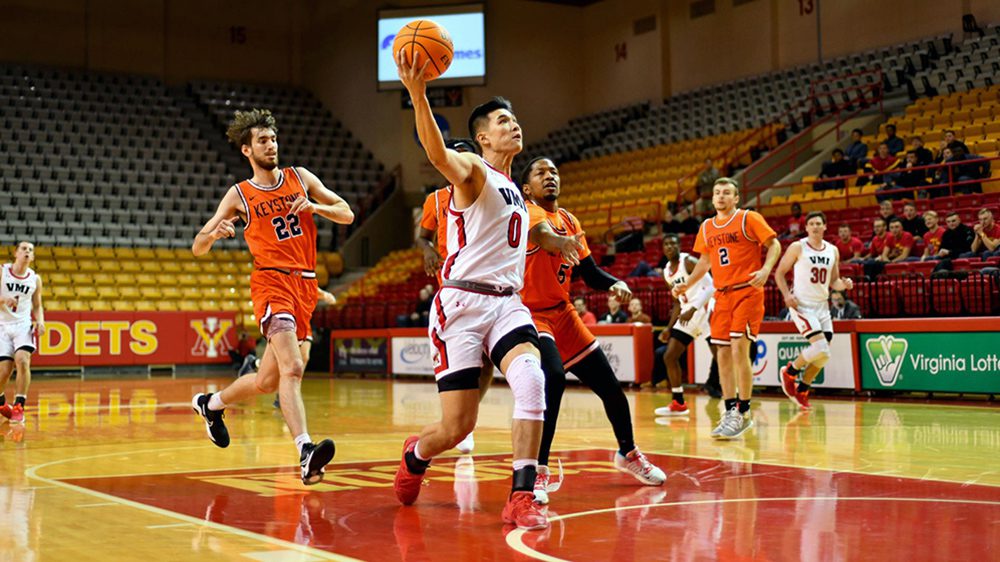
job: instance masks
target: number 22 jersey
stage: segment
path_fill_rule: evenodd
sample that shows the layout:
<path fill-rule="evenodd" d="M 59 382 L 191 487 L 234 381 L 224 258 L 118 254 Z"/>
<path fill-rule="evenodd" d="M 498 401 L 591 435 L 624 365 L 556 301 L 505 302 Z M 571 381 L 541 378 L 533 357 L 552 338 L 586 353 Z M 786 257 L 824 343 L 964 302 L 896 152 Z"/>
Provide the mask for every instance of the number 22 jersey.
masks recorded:
<path fill-rule="evenodd" d="M 235 186 L 245 208 L 247 224 L 244 229 L 244 237 L 253 256 L 255 269 L 269 268 L 314 271 L 316 262 L 316 228 L 312 213 L 291 214 L 287 211 L 298 197 L 308 197 L 303 181 L 294 167 L 280 169 L 280 178 L 276 186 L 261 186 L 248 179 Z"/>

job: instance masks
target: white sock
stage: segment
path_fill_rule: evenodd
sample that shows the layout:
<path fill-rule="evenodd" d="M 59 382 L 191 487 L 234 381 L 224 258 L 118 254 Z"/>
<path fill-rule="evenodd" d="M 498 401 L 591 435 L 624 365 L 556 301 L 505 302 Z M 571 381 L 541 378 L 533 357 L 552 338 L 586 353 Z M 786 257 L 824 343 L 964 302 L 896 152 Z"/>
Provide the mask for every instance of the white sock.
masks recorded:
<path fill-rule="evenodd" d="M 312 442 L 311 438 L 308 433 L 303 433 L 295 437 L 294 442 L 301 456 L 303 445 Z"/>
<path fill-rule="evenodd" d="M 528 466 L 538 467 L 538 462 L 536 457 L 531 459 L 517 459 L 513 461 L 513 470 L 516 471 L 524 468 Z"/>
<path fill-rule="evenodd" d="M 420 454 L 419 449 L 420 442 L 419 441 L 415 444 L 413 452 L 414 452 L 415 457 L 419 460 L 424 461 L 429 461 L 430 459 L 424 457 Z"/>
<path fill-rule="evenodd" d="M 673 387 L 671 390 L 672 392 L 677 393 L 683 393 L 683 387 Z"/>
<path fill-rule="evenodd" d="M 221 397 L 221 393 L 215 393 L 211 395 L 208 404 L 208 409 L 213 411 L 217 411 L 222 410 L 226 408 L 226 404 L 222 401 Z"/>

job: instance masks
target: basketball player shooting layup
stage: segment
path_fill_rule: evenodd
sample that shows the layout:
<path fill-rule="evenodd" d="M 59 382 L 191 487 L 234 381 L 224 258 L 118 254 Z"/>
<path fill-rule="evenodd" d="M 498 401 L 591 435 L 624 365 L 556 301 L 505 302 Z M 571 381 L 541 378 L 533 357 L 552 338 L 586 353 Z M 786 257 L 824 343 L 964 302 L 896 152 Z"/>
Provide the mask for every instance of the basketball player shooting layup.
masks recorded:
<path fill-rule="evenodd" d="M 192 248 L 195 257 L 208 253 L 216 240 L 235 236 L 234 222 L 239 217 L 245 222 L 244 237 L 255 261 L 250 286 L 255 315 L 268 344 L 257 373 L 241 377 L 219 393 L 194 395 L 192 406 L 204 419 L 210 439 L 219 447 L 228 447 L 230 437 L 223 421 L 223 412 L 227 405 L 279 390 L 282 413 L 299 451 L 302 482 L 308 485 L 321 482 L 326 464 L 334 457 L 335 445 L 329 438 L 314 444 L 307 431 L 305 413 L 300 390 L 304 364 L 299 345 L 308 335 L 310 318 L 318 297 L 316 274 L 316 228 L 312 215 L 316 214 L 340 224 L 350 224 L 355 217 L 347 203 L 323 185 L 317 177 L 303 167 L 278 168 L 277 126 L 269 110 L 254 109 L 246 112 L 237 111 L 227 133 L 230 141 L 237 145 L 252 167 L 253 177 L 231 187 L 222 200 L 217 211 L 195 238 Z"/>
<path fill-rule="evenodd" d="M 469 120 L 470 136 L 482 147 L 482 156 L 447 149 L 426 97 L 425 60 L 415 53 L 411 65 L 400 51 L 397 61 L 398 73 L 413 102 L 417 133 L 430 162 L 454 187 L 448 213 L 447 238 L 448 255 L 442 268 L 442 284 L 431 310 L 429 332 L 435 351 L 435 371 L 442 411 L 442 420 L 405 440 L 402 459 L 395 478 L 395 491 L 402 504 L 411 505 L 418 497 L 423 476 L 433 457 L 450 449 L 471 432 L 478 416 L 480 374 L 483 348 L 506 377 L 514 398 L 512 431 L 513 453 L 513 487 L 502 513 L 503 521 L 523 529 L 547 528 L 547 517 L 532 500 L 545 404 L 545 380 L 539 357 L 538 336 L 529 311 L 517 295 L 523 284 L 530 219 L 520 191 L 510 178 L 511 163 L 522 148 L 522 133 L 508 101 L 498 97 L 474 109 Z M 549 251 L 560 252 L 570 263 L 577 264 L 578 237 L 551 236 L 539 243 Z"/>
<path fill-rule="evenodd" d="M 837 290 L 852 290 L 854 281 L 839 276 L 839 251 L 836 245 L 825 242 L 826 218 L 822 212 L 810 212 L 806 218 L 807 238 L 795 242 L 788 247 L 775 272 L 775 280 L 798 332 L 811 344 L 800 352 L 796 358 L 781 369 L 781 382 L 783 390 L 790 400 L 802 409 L 810 409 L 808 396 L 812 384 L 819 372 L 830 359 L 830 342 L 833 337 L 833 325 L 828 302 L 830 286 Z M 785 277 L 789 270 L 794 270 L 793 286 L 790 291 Z M 796 379 L 801 373 L 801 381 Z"/>
<path fill-rule="evenodd" d="M 749 355 L 749 343 L 756 340 L 764 315 L 764 286 L 781 253 L 781 247 L 774 232 L 758 212 L 738 209 L 739 189 L 734 179 L 718 178 L 713 186 L 713 203 L 717 212 L 716 216 L 702 223 L 693 248 L 701 256 L 686 282 L 675 284 L 673 294 L 678 297 L 697 285 L 710 268 L 715 288 L 715 307 L 710 320 L 711 342 L 722 347 L 717 354 L 720 377 L 726 411 L 718 426 L 710 433 L 714 439 L 736 439 L 752 427 L 753 422 L 749 415 L 753 378 Z M 766 261 L 761 265 L 761 247 L 767 247 Z"/>

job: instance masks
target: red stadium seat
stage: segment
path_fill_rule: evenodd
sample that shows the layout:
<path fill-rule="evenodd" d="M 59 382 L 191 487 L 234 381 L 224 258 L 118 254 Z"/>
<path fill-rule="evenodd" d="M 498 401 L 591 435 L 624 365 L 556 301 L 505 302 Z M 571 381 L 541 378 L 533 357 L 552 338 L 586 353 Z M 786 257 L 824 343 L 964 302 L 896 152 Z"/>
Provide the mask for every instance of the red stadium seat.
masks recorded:
<path fill-rule="evenodd" d="M 934 268 L 937 266 L 938 261 L 924 261 L 922 262 L 909 262 L 910 271 L 921 274 L 926 277 L 929 277 Z"/>
<path fill-rule="evenodd" d="M 928 281 L 922 278 L 910 278 L 899 281 L 897 286 L 902 298 L 902 307 L 904 315 L 915 316 L 925 316 L 929 314 L 930 310 L 929 288 Z"/>
<path fill-rule="evenodd" d="M 872 314 L 872 288 L 875 284 L 874 282 L 863 281 L 855 283 L 851 297 L 859 306 L 863 318 L 869 318 Z"/>
<path fill-rule="evenodd" d="M 900 307 L 900 302 L 897 284 L 893 282 L 882 281 L 874 283 L 871 292 L 874 314 L 880 317 L 894 317 L 899 315 Z"/>
<path fill-rule="evenodd" d="M 998 307 L 997 283 L 995 277 L 975 274 L 960 282 L 960 292 L 963 305 L 966 313 L 974 315 L 989 315 L 994 314 Z"/>
<path fill-rule="evenodd" d="M 951 316 L 960 314 L 962 307 L 958 288 L 960 282 L 956 279 L 943 278 L 939 279 L 931 279 L 932 295 L 932 302 L 934 310 L 940 315 Z"/>

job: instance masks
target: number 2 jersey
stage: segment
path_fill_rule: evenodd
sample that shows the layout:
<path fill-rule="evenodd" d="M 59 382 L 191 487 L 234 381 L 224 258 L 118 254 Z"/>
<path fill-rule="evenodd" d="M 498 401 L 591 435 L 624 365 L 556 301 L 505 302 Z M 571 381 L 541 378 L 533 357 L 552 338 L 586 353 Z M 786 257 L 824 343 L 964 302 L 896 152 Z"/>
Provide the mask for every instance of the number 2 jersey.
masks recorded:
<path fill-rule="evenodd" d="M 801 252 L 793 267 L 793 294 L 800 302 L 808 304 L 825 304 L 829 296 L 829 287 L 831 272 L 837 258 L 837 249 L 833 244 L 823 241 L 819 249 L 814 248 L 805 238 L 794 243 L 800 246 Z"/>
<path fill-rule="evenodd" d="M 316 262 L 316 226 L 311 213 L 292 214 L 287 211 L 298 197 L 308 197 L 304 183 L 294 167 L 280 169 L 280 178 L 276 186 L 269 187 L 261 186 L 248 179 L 235 186 L 245 208 L 247 224 L 244 229 L 244 237 L 253 256 L 255 269 L 269 268 L 314 271 Z"/>
<path fill-rule="evenodd" d="M 527 251 L 524 288 L 521 293 L 522 301 L 532 311 L 551 308 L 562 303 L 569 303 L 569 292 L 571 281 L 572 266 L 564 262 L 561 255 L 547 252 L 537 245 L 529 244 Z M 577 218 L 564 209 L 559 209 L 555 212 L 550 213 L 538 205 L 528 201 L 529 219 L 529 231 L 537 225 L 547 221 L 549 226 L 555 233 L 566 236 L 573 236 L 583 231 Z M 579 251 L 579 259 L 583 260 L 591 254 L 585 238 L 581 238 L 584 249 Z"/>
<path fill-rule="evenodd" d="M 762 268 L 761 247 L 777 235 L 758 212 L 738 209 L 729 218 L 722 221 L 718 215 L 703 222 L 695 240 L 693 251 L 703 255 L 708 255 L 711 261 L 711 271 L 716 289 L 729 288 L 749 282 L 753 273 Z M 762 287 L 757 291 L 764 292 Z"/>

